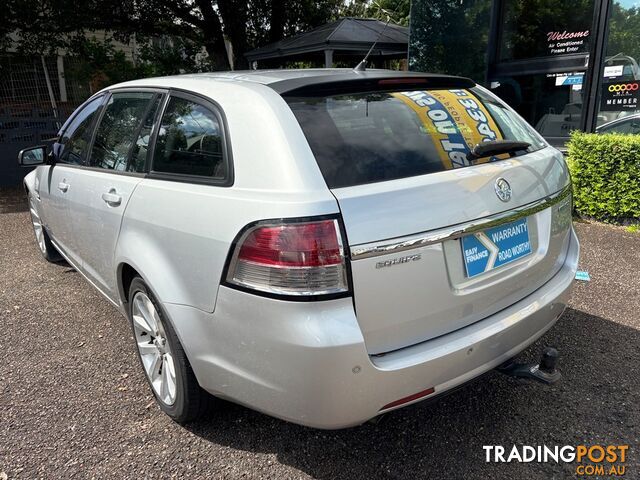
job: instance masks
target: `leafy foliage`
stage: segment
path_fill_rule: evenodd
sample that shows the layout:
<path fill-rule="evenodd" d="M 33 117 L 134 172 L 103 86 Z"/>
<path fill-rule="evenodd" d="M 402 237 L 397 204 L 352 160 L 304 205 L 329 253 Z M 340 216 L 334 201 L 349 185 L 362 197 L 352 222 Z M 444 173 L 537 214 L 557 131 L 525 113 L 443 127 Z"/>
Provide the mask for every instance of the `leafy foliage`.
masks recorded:
<path fill-rule="evenodd" d="M 410 16 L 411 4 L 410 0 L 352 0 L 345 3 L 343 7 L 339 9 L 337 17 L 374 18 L 383 21 L 391 20 L 390 21 L 399 25 L 408 26 Z"/>
<path fill-rule="evenodd" d="M 482 81 L 485 74 L 485 59 L 488 40 L 491 8 L 492 0 L 470 0 L 463 2 L 459 0 L 425 0 L 414 1 L 411 13 L 410 69 L 467 76 L 477 81 Z"/>
<path fill-rule="evenodd" d="M 87 95 L 109 85 L 141 77 L 150 76 L 152 70 L 148 64 L 141 63 L 137 65 L 128 60 L 123 52 L 116 49 L 113 45 L 110 38 L 101 41 L 94 38 L 75 37 L 69 42 L 71 52 L 66 73 L 68 77 L 78 81 L 82 85 L 90 85 L 90 90 Z"/>
<path fill-rule="evenodd" d="M 619 53 L 635 56 L 640 52 L 640 7 L 633 7 L 625 9 L 619 2 L 613 2 L 611 8 L 611 18 L 609 24 L 609 38 L 607 48 L 607 55 L 615 55 Z"/>
<path fill-rule="evenodd" d="M 573 132 L 568 148 L 568 161 L 574 185 L 574 202 L 576 210 L 580 213 L 603 221 L 614 222 L 623 222 L 640 219 L 640 136 L 619 134 L 588 134 L 580 132 Z"/>
<path fill-rule="evenodd" d="M 233 44 L 233 62 L 236 69 L 248 67 L 243 54 L 252 48 L 320 25 L 330 20 L 343 4 L 345 0 L 292 0 L 285 2 L 277 0 L 86 0 L 81 5 L 65 0 L 6 0 L 6 18 L 0 26 L 0 46 L 12 31 L 17 33 L 18 49 L 24 53 L 47 54 L 62 48 L 69 50 L 80 44 L 75 41 L 85 36 L 86 32 L 105 31 L 113 38 L 126 43 L 135 33 L 136 39 L 167 37 L 177 40 L 171 45 L 147 45 L 146 58 L 158 60 L 165 52 L 167 56 L 159 67 L 162 72 L 178 70 L 194 67 L 199 48 L 204 47 L 209 57 L 208 69 L 230 69 L 225 40 Z M 168 67 L 175 61 L 173 69 Z"/>

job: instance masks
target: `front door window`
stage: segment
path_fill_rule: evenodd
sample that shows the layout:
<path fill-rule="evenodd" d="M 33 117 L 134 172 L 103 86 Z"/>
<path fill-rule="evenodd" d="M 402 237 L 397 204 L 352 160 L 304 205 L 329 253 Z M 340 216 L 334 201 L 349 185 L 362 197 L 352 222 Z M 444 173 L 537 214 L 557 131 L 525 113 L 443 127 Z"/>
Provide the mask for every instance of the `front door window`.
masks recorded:
<path fill-rule="evenodd" d="M 58 161 L 66 164 L 81 165 L 86 163 L 94 124 L 101 105 L 105 96 L 99 96 L 90 101 L 87 105 L 78 112 L 61 134 L 58 144 L 56 145 Z"/>
<path fill-rule="evenodd" d="M 131 158 L 132 148 L 144 119 L 148 114 L 154 98 L 156 94 L 149 92 L 124 92 L 122 93 L 115 93 L 110 97 L 99 125 L 96 132 L 89 165 L 94 167 L 118 171 L 132 171 L 128 168 Z"/>

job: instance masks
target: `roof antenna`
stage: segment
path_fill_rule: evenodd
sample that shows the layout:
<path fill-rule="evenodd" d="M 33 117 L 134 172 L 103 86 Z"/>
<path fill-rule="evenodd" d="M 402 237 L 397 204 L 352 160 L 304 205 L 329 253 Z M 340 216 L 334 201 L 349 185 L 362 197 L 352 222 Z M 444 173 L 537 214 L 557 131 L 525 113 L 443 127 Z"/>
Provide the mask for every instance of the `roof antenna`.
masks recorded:
<path fill-rule="evenodd" d="M 383 10 L 387 16 L 387 21 L 384 27 L 378 36 L 361 62 L 356 65 L 353 70 L 359 72 L 366 71 L 366 66 L 368 58 L 375 46 L 378 42 L 386 30 L 387 27 L 390 22 L 391 17 L 387 11 L 383 9 Z"/>

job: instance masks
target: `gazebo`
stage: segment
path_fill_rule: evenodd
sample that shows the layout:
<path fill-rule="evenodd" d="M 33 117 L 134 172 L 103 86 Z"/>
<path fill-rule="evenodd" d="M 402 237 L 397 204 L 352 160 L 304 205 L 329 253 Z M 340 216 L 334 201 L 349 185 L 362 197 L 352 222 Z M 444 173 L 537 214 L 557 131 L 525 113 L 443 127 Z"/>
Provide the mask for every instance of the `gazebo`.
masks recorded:
<path fill-rule="evenodd" d="M 369 58 L 369 64 L 378 64 L 391 59 L 406 59 L 408 46 L 408 28 L 390 23 L 385 27 L 385 23 L 375 19 L 368 19 L 347 17 L 321 26 L 301 34 L 251 50 L 245 54 L 247 61 L 256 68 L 260 64 L 270 67 L 282 66 L 285 62 L 308 61 L 321 64 L 324 59 L 324 67 L 332 67 L 335 62 L 346 62 L 355 66 L 366 54 L 374 42 L 378 41 Z"/>

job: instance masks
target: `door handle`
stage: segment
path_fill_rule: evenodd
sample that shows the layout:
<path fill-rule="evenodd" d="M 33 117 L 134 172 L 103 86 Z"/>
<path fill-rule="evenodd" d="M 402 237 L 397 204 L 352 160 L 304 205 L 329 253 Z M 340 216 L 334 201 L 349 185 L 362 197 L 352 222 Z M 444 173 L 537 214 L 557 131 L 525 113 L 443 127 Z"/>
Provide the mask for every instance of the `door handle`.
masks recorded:
<path fill-rule="evenodd" d="M 122 200 L 122 196 L 118 195 L 115 188 L 111 188 L 108 193 L 103 193 L 102 195 L 102 199 L 110 206 L 115 207 L 120 205 Z"/>
<path fill-rule="evenodd" d="M 63 181 L 58 184 L 58 188 L 62 193 L 67 192 L 67 189 L 68 191 L 70 185 L 66 183 Z"/>

